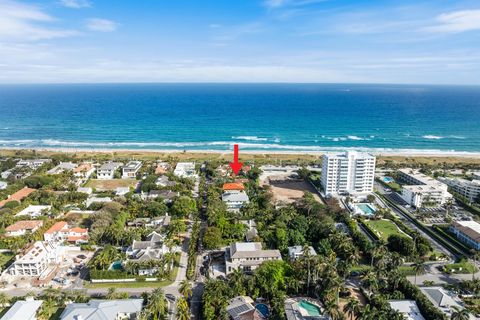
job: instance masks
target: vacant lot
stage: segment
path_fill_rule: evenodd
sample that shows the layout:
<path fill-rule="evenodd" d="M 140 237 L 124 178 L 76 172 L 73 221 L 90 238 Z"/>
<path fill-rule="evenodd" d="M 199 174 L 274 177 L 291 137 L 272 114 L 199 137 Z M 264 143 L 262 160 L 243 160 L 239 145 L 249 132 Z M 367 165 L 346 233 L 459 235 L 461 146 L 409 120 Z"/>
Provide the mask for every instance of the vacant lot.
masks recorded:
<path fill-rule="evenodd" d="M 273 194 L 275 202 L 279 202 L 292 203 L 302 198 L 305 192 L 307 191 L 313 194 L 314 198 L 319 202 L 322 203 L 322 201 L 311 184 L 303 180 L 290 180 L 286 176 L 284 180 L 275 177 L 275 179 L 271 180 L 267 178 L 263 183 L 265 185 L 269 185 Z"/>
<path fill-rule="evenodd" d="M 371 229 L 377 232 L 375 233 L 387 241 L 389 236 L 395 234 L 403 236 L 408 236 L 400 230 L 395 223 L 390 220 L 369 220 L 364 223 L 371 227 Z"/>
<path fill-rule="evenodd" d="M 85 187 L 89 187 L 94 188 L 100 191 L 114 190 L 119 187 L 135 187 L 138 182 L 137 180 L 123 179 L 102 180 L 94 179 L 90 179 Z"/>

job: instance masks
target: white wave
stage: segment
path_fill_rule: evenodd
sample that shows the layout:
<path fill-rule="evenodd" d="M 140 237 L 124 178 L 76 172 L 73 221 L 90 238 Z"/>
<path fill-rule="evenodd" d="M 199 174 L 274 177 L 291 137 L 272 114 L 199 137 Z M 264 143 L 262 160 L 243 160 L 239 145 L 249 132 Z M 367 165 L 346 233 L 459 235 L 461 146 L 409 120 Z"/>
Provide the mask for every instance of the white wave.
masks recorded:
<path fill-rule="evenodd" d="M 275 138 L 273 141 L 276 143 L 280 143 L 281 140 L 279 138 Z"/>
<path fill-rule="evenodd" d="M 432 139 L 437 140 L 442 139 L 445 137 L 434 135 L 425 135 L 423 136 L 422 137 L 422 138 L 427 139 Z"/>
<path fill-rule="evenodd" d="M 464 136 L 451 135 L 449 136 L 448 137 L 448 138 L 457 139 L 466 139 L 466 137 Z"/>
<path fill-rule="evenodd" d="M 256 141 L 266 141 L 269 139 L 265 138 L 261 138 L 256 136 L 233 136 L 230 138 L 238 140 Z"/>
<path fill-rule="evenodd" d="M 366 139 L 353 135 L 348 135 L 347 138 L 351 140 L 357 140 L 357 141 L 361 140 L 365 140 Z"/>

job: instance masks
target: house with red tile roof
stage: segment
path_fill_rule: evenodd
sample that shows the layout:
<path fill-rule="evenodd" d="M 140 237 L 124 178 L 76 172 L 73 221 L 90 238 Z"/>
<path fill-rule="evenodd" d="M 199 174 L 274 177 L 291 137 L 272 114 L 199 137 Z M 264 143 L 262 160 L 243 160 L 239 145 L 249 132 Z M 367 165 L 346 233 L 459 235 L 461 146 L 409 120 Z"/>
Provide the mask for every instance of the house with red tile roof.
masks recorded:
<path fill-rule="evenodd" d="M 67 222 L 63 221 L 60 221 L 56 223 L 49 229 L 44 233 L 44 241 L 57 241 L 61 242 L 65 241 L 78 244 L 79 243 L 84 243 L 88 242 L 88 229 L 76 227 L 70 228 Z"/>
<path fill-rule="evenodd" d="M 18 236 L 25 235 L 27 232 L 32 233 L 36 231 L 41 227 L 43 226 L 43 221 L 39 220 L 22 220 L 16 222 L 5 229 L 6 233 L 6 236 Z"/>
<path fill-rule="evenodd" d="M 232 191 L 244 191 L 245 189 L 243 183 L 235 182 L 233 183 L 225 183 L 223 186 L 223 191 L 227 191 L 225 192 Z"/>
<path fill-rule="evenodd" d="M 8 197 L 7 199 L 0 201 L 0 208 L 2 208 L 5 204 L 9 202 L 14 201 L 20 202 L 27 197 L 37 189 L 27 188 L 29 187 L 23 187 L 25 188 L 21 189 Z"/>

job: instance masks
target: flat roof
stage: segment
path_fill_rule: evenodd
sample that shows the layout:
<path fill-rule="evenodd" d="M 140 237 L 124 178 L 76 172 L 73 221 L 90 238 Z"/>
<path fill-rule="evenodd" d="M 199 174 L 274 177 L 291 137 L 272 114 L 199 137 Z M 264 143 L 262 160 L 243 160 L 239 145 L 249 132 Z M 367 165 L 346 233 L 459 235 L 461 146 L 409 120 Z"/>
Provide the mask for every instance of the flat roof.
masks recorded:
<path fill-rule="evenodd" d="M 414 300 L 391 300 L 389 301 L 388 301 L 392 309 L 393 309 L 401 313 L 408 318 L 406 319 L 408 320 L 424 320 L 424 318 L 420 312 L 419 308 Z"/>

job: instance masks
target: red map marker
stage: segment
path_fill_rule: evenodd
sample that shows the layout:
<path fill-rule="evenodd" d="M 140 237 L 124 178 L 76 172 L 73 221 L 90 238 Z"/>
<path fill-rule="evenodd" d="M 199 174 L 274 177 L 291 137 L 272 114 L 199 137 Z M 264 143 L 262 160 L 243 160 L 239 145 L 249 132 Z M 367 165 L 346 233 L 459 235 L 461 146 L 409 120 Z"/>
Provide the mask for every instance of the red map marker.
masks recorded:
<path fill-rule="evenodd" d="M 241 169 L 243 165 L 243 163 L 238 161 L 239 151 L 239 149 L 238 144 L 234 144 L 234 161 L 229 164 L 235 175 L 239 175 L 238 174 Z"/>

